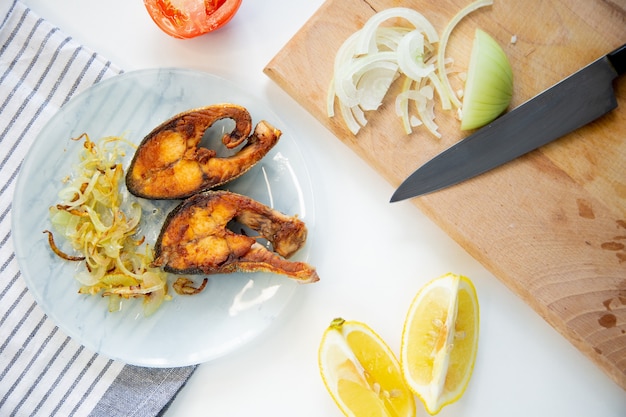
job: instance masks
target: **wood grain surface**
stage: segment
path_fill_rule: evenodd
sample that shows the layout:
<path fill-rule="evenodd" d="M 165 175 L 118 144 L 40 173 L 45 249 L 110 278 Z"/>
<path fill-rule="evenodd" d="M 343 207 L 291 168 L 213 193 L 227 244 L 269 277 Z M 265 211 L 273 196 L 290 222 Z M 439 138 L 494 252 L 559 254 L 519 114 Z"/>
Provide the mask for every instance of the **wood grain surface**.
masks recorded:
<path fill-rule="evenodd" d="M 599 120 L 510 163 L 456 186 L 411 201 L 564 336 L 626 390 L 626 76 L 614 82 L 619 108 Z M 437 120 L 443 137 L 439 140 L 420 128 L 406 136 L 394 109 L 394 99 L 390 96 L 379 110 L 368 114 L 368 125 L 354 137 L 340 119 L 326 117 L 325 103 L 335 52 L 344 40 L 377 11 L 400 5 L 414 8 L 426 16 L 441 33 L 448 22 L 470 0 L 443 0 L 432 2 L 413 0 L 328 0 L 266 66 L 265 73 L 395 187 L 419 166 L 466 135 L 453 115 L 438 111 Z M 466 70 L 475 29 L 484 29 L 499 42 L 510 59 L 514 76 L 513 108 L 601 56 L 626 43 L 626 2 L 622 0 L 495 0 L 494 5 L 475 11 L 462 21 L 450 37 L 446 53 L 460 72 Z"/>

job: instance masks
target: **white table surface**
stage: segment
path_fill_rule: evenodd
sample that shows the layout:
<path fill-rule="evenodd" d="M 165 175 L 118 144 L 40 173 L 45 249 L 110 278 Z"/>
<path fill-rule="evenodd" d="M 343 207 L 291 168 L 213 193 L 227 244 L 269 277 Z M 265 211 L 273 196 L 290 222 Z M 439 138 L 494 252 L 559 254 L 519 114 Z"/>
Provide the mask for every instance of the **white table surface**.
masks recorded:
<path fill-rule="evenodd" d="M 367 322 L 398 352 L 403 321 L 412 297 L 425 282 L 449 271 L 469 276 L 477 287 L 481 310 L 481 332 L 476 367 L 468 389 L 460 401 L 441 410 L 439 416 L 586 416 L 626 417 L 626 393 L 408 201 L 389 205 L 392 187 L 261 72 L 264 67 L 324 1 L 320 0 L 245 0 L 235 18 L 222 30 L 191 40 L 180 41 L 163 34 L 150 19 L 141 0 L 24 0 L 35 12 L 59 26 L 66 33 L 126 70 L 170 66 L 198 69 L 232 80 L 267 103 L 289 125 L 307 159 L 316 198 L 316 222 L 310 263 L 316 266 L 322 281 L 300 288 L 294 305 L 267 332 L 248 345 L 216 361 L 200 365 L 166 413 L 166 417 L 275 415 L 279 416 L 341 416 L 319 377 L 316 352 L 322 333 L 332 319 L 337 316 Z M 418 416 L 427 414 L 418 403 Z"/>

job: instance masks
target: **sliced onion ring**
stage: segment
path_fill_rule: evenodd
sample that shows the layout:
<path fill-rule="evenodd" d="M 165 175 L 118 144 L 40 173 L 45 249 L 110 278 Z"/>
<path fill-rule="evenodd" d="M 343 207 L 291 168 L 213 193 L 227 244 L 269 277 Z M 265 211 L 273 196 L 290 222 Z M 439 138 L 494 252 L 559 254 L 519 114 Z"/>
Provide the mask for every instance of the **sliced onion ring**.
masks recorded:
<path fill-rule="evenodd" d="M 441 42 L 439 46 L 437 63 L 439 72 L 441 74 L 445 74 L 445 51 L 449 37 L 453 30 L 461 20 L 472 12 L 480 8 L 492 5 L 494 0 L 477 0 L 462 9 L 453 17 L 444 30 L 441 37 Z M 443 83 L 448 96 L 454 105 L 458 108 L 462 106 L 461 102 L 453 91 L 447 76 L 442 77 Z"/>
<path fill-rule="evenodd" d="M 383 10 L 373 15 L 361 28 L 346 39 L 337 52 L 334 64 L 334 73 L 328 90 L 326 107 L 328 117 L 335 117 L 335 100 L 347 128 L 355 135 L 367 122 L 364 112 L 375 110 L 380 106 L 392 83 L 399 76 L 405 76 L 401 91 L 396 98 L 396 111 L 400 117 L 406 133 L 410 134 L 413 127 L 423 124 L 434 136 L 439 137 L 438 127 L 434 120 L 434 99 L 430 93 L 435 92 L 440 99 L 442 109 L 451 110 L 453 106 L 460 109 L 461 102 L 451 88 L 446 67 L 445 48 L 451 32 L 464 17 L 478 8 L 493 4 L 493 0 L 477 0 L 459 11 L 444 29 L 439 47 L 434 46 L 440 41 L 434 26 L 420 13 L 407 7 L 395 7 Z M 413 27 L 397 26 L 380 26 L 391 19 L 403 19 Z M 409 101 L 415 102 L 418 121 L 409 112 Z"/>

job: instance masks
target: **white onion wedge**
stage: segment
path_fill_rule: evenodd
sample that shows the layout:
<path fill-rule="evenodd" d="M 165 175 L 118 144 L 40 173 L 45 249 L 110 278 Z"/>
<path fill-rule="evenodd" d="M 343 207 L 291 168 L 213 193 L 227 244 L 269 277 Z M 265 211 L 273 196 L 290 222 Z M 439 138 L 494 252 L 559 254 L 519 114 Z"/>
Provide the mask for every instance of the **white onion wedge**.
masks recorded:
<path fill-rule="evenodd" d="M 508 58 L 500 45 L 484 31 L 477 29 L 475 35 L 467 77 L 465 94 L 463 100 L 463 111 L 461 121 L 461 130 L 467 130 L 479 128 L 489 123 L 499 116 L 510 104 L 513 93 L 513 74 Z"/>

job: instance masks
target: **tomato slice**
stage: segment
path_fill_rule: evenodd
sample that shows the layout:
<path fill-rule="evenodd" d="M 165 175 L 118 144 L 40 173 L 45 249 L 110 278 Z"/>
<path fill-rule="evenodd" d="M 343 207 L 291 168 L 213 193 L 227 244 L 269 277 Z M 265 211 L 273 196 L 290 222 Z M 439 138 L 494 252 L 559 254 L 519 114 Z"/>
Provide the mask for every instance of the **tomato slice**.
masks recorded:
<path fill-rule="evenodd" d="M 153 21 L 166 33 L 177 38 L 192 38 L 215 30 L 223 26 L 230 21 L 240 7 L 242 0 L 144 0 L 144 4 Z"/>

